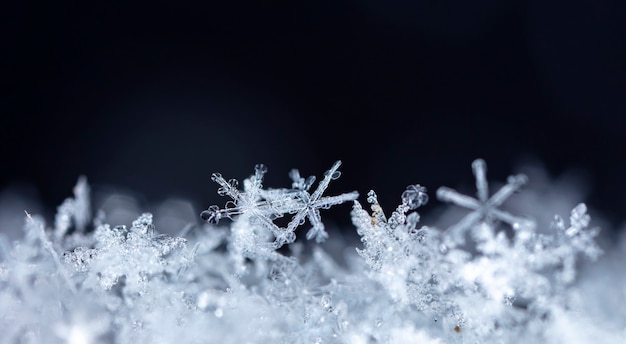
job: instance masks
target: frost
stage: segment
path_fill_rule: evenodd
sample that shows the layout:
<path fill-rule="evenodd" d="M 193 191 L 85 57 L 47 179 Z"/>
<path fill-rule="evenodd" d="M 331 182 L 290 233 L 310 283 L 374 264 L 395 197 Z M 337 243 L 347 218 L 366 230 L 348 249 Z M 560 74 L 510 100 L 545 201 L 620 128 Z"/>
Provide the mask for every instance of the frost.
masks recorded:
<path fill-rule="evenodd" d="M 291 186 L 286 188 L 263 188 L 263 178 L 268 168 L 259 164 L 240 190 L 237 182 L 213 173 L 219 194 L 231 199 L 224 208 L 211 206 L 200 215 L 205 222 L 160 229 L 157 213 L 143 212 L 127 223 L 111 223 L 102 209 L 91 217 L 89 187 L 83 176 L 76 185 L 73 197 L 63 201 L 50 228 L 42 216 L 26 213 L 22 239 L 11 243 L 0 235 L 0 343 L 7 343 L 204 343 L 208 342 L 231 343 L 584 343 L 622 343 L 626 335 L 623 306 L 626 296 L 622 267 L 626 251 L 612 251 L 608 261 L 596 241 L 600 234 L 585 203 L 577 203 L 567 214 L 554 213 L 552 221 L 538 221 L 531 210 L 544 214 L 555 200 L 551 197 L 544 205 L 536 195 L 520 217 L 505 209 L 505 200 L 531 191 L 521 188 L 530 181 L 522 175 L 514 176 L 490 197 L 485 161 L 477 160 L 472 164 L 478 192 L 474 199 L 447 188 L 439 188 L 436 197 L 446 203 L 430 204 L 426 186 L 411 184 L 400 194 L 400 204 L 387 215 L 373 190 L 366 195 L 367 209 L 359 202 L 357 192 L 323 197 L 330 181 L 338 178 L 340 162 L 335 163 L 313 191 L 315 177 L 303 178 L 297 169 L 290 172 Z M 355 242 L 326 231 L 320 210 L 352 200 L 351 219 L 360 241 Z M 447 202 L 471 211 L 452 226 L 440 225 L 441 220 L 421 216 L 426 206 L 448 207 Z M 296 229 L 308 220 L 311 226 L 304 241 L 295 241 Z M 225 217 L 232 220 L 227 226 L 218 226 Z"/>

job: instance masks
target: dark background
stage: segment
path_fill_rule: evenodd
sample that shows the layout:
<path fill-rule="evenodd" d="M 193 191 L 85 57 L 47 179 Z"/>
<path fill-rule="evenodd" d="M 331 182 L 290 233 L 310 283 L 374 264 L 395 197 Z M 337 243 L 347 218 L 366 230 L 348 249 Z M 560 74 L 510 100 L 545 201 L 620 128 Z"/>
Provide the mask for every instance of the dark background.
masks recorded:
<path fill-rule="evenodd" d="M 623 5 L 606 1 L 480 1 L 405 1 L 300 1 L 289 3 L 245 2 L 121 2 L 64 4 L 50 1 L 11 1 L 2 5 L 2 100 L 0 189 L 30 182 L 39 198 L 51 211 L 67 197 L 80 174 L 86 175 L 95 191 L 118 187 L 141 196 L 147 206 L 173 196 L 192 200 L 198 213 L 212 203 L 223 204 L 209 175 L 220 171 L 225 177 L 243 179 L 252 173 L 254 164 L 261 162 L 270 167 L 265 186 L 288 186 L 288 170 L 298 167 L 303 175 L 320 175 L 338 159 L 343 160 L 343 177 L 330 185 L 329 194 L 357 190 L 364 196 L 370 188 L 377 191 L 384 209 L 395 208 L 406 185 L 419 183 L 429 188 L 432 197 L 437 186 L 466 184 L 472 192 L 471 160 L 481 156 L 488 162 L 490 179 L 503 181 L 523 158 L 542 162 L 554 178 L 573 168 L 587 176 L 591 190 L 586 201 L 618 225 L 626 212 L 626 163 L 624 159 L 626 119 L 626 40 Z M 348 206 L 327 211 L 329 220 L 348 223 Z"/>

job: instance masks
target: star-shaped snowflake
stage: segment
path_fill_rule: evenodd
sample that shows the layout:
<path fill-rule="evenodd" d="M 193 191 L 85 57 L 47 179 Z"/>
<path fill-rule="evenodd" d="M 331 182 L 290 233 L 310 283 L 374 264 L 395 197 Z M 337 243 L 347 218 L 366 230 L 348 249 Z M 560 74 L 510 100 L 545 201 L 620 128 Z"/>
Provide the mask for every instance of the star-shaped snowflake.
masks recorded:
<path fill-rule="evenodd" d="M 294 169 L 290 175 L 293 181 L 293 186 L 299 190 L 296 197 L 299 201 L 297 211 L 288 225 L 287 230 L 292 232 L 297 227 L 303 223 L 306 217 L 312 225 L 312 228 L 308 231 L 306 236 L 308 240 L 315 238 L 317 242 L 323 242 L 328 236 L 325 230 L 325 227 L 322 221 L 319 209 L 327 209 L 334 205 L 340 204 L 348 201 L 352 201 L 358 198 L 358 192 L 345 193 L 337 196 L 331 196 L 321 197 L 331 181 L 339 178 L 341 174 L 338 169 L 342 161 L 336 161 L 330 170 L 326 171 L 324 175 L 324 179 L 319 183 L 317 188 L 311 195 L 308 190 L 315 179 L 302 180 L 298 171 Z"/>
<path fill-rule="evenodd" d="M 477 198 L 461 194 L 455 190 L 447 187 L 440 187 L 437 191 L 437 198 L 442 201 L 449 202 L 468 209 L 473 210 L 457 223 L 448 228 L 447 232 L 454 241 L 459 244 L 463 244 L 465 233 L 481 223 L 486 223 L 492 225 L 496 221 L 506 222 L 515 230 L 525 229 L 530 230 L 534 229 L 534 221 L 516 216 L 497 208 L 513 194 L 526 184 L 528 179 L 524 174 L 520 174 L 509 177 L 506 184 L 489 198 L 489 192 L 488 183 L 486 179 L 486 165 L 485 161 L 481 159 L 477 159 L 471 164 L 476 181 L 477 193 Z"/>
<path fill-rule="evenodd" d="M 301 177 L 299 171 L 295 169 L 291 171 L 290 176 L 293 182 L 291 189 L 262 189 L 262 179 L 267 170 L 265 166 L 260 164 L 256 166 L 254 175 L 245 181 L 243 192 L 238 190 L 238 182 L 233 179 L 227 181 L 218 173 L 212 174 L 212 179 L 221 186 L 217 192 L 221 195 L 232 198 L 223 210 L 214 204 L 200 214 L 205 221 L 215 224 L 224 217 L 232 219 L 236 216 L 246 214 L 252 221 L 260 224 L 270 230 L 276 239 L 274 244 L 276 248 L 295 240 L 294 230 L 304 223 L 307 217 L 312 226 L 307 235 L 307 239 L 316 238 L 317 243 L 323 241 L 328 237 L 318 209 L 327 209 L 332 206 L 357 199 L 358 195 L 356 191 L 335 196 L 321 197 L 331 181 L 337 179 L 341 174 L 338 169 L 342 161 L 336 161 L 312 194 L 308 192 L 316 178 L 312 176 L 306 179 Z M 287 214 L 294 214 L 286 228 L 281 228 L 274 223 L 275 219 L 283 216 Z"/>

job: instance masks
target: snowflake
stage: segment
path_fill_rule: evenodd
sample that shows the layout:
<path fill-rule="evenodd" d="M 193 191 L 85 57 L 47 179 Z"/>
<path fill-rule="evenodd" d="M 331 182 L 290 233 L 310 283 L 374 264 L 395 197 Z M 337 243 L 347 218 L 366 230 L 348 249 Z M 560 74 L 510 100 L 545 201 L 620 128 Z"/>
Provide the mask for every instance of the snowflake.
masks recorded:
<path fill-rule="evenodd" d="M 466 232 L 474 228 L 483 221 L 492 226 L 495 220 L 499 220 L 508 223 L 516 230 L 533 230 L 535 226 L 534 221 L 527 219 L 515 216 L 498 208 L 505 201 L 527 183 L 528 179 L 524 174 L 520 174 L 509 177 L 505 185 L 489 198 L 489 192 L 488 183 L 486 179 L 486 162 L 481 159 L 477 159 L 471 164 L 476 181 L 477 193 L 477 198 L 473 198 L 469 196 L 461 194 L 455 190 L 447 187 L 440 187 L 437 191 L 437 198 L 442 201 L 449 202 L 468 209 L 473 210 L 458 222 L 447 230 L 454 244 L 464 244 L 464 236 Z"/>
<path fill-rule="evenodd" d="M 304 223 L 307 217 L 312 226 L 307 235 L 307 239 L 315 238 L 317 242 L 323 242 L 328 236 L 321 220 L 320 209 L 327 209 L 332 206 L 356 199 L 359 195 L 356 191 L 335 196 L 321 197 L 331 181 L 339 178 L 341 174 L 338 169 L 342 161 L 336 161 L 331 168 L 324 174 L 324 178 L 319 184 L 316 190 L 311 194 L 309 190 L 315 180 L 314 176 L 305 179 L 301 177 L 299 171 L 295 169 L 291 171 L 292 188 L 286 189 L 275 189 L 263 190 L 262 185 L 263 176 L 267 171 L 266 165 L 258 164 L 255 168 L 255 174 L 244 181 L 244 192 L 238 190 L 238 181 L 234 179 L 227 181 L 218 173 L 212 174 L 212 180 L 219 184 L 218 194 L 231 197 L 231 201 L 227 202 L 225 208 L 221 209 L 214 204 L 200 214 L 206 222 L 216 224 L 223 218 L 233 218 L 240 215 L 246 215 L 252 224 L 259 224 L 270 231 L 275 238 L 273 246 L 277 248 L 295 241 L 295 229 Z M 283 228 L 274 223 L 275 219 L 282 217 L 286 214 L 294 214 L 287 226 Z"/>
<path fill-rule="evenodd" d="M 583 258 L 597 259 L 603 252 L 596 242 L 600 230 L 589 227 L 592 221 L 583 202 L 568 210 L 553 211 L 554 199 L 523 198 L 538 191 L 526 188 L 518 199 L 533 199 L 522 212 L 535 216 L 532 221 L 501 211 L 500 206 L 527 181 L 525 175 L 514 176 L 492 196 L 489 192 L 483 160 L 472 163 L 478 191 L 475 199 L 444 187 L 437 192 L 440 200 L 471 210 L 452 230 L 435 222 L 421 225 L 419 208 L 428 201 L 427 189 L 419 184 L 409 185 L 401 196 L 401 203 L 389 214 L 385 214 L 374 191 L 367 193 L 368 211 L 361 206 L 355 192 L 323 197 L 331 181 L 339 177 L 339 161 L 332 165 L 316 188 L 314 176 L 302 177 L 297 169 L 290 171 L 291 186 L 284 188 L 263 188 L 263 178 L 268 169 L 259 163 L 240 191 L 238 181 L 213 174 L 220 195 L 230 198 L 225 207 L 211 206 L 200 215 L 209 223 L 189 229 L 169 228 L 168 232 L 184 233 L 184 237 L 160 234 L 161 217 L 144 211 L 129 226 L 109 224 L 105 214 L 91 217 L 87 179 L 80 178 L 72 196 L 59 206 L 54 225 L 47 229 L 43 216 L 26 214 L 23 239 L 10 242 L 0 234 L 0 342 L 21 343 L 43 342 L 204 343 L 209 332 L 211 340 L 222 343 L 367 343 L 410 342 L 451 343 L 591 342 L 622 343 L 625 336 L 623 274 L 619 274 L 624 252 L 605 264 L 578 273 Z M 329 245 L 308 245 L 295 241 L 295 230 L 308 220 L 311 226 L 306 238 L 320 241 L 328 237 L 320 216 L 321 210 L 352 199 L 352 221 L 361 240 L 353 243 L 333 238 Z M 569 213 L 569 217 L 537 218 L 536 212 Z M 225 218 L 234 220 L 226 229 L 212 226 Z M 471 238 L 465 246 L 455 244 L 468 233 Z M 558 192 L 562 202 L 569 194 Z M 289 249 L 275 249 L 289 243 Z"/>
<path fill-rule="evenodd" d="M 357 199 L 358 195 L 356 191 L 335 196 L 331 196 L 321 197 L 331 181 L 339 178 L 341 173 L 338 169 L 342 162 L 336 161 L 330 169 L 324 173 L 324 179 L 319 183 L 317 188 L 311 195 L 308 191 L 315 178 L 310 177 L 305 182 L 299 175 L 298 170 L 292 170 L 291 176 L 294 182 L 293 184 L 296 190 L 295 196 L 297 200 L 295 207 L 289 210 L 291 212 L 295 210 L 297 211 L 288 225 L 287 231 L 292 231 L 304 222 L 305 216 L 312 225 L 306 236 L 308 240 L 315 238 L 318 243 L 323 241 L 329 237 L 322 222 L 319 209 L 327 209 L 334 205 Z"/>

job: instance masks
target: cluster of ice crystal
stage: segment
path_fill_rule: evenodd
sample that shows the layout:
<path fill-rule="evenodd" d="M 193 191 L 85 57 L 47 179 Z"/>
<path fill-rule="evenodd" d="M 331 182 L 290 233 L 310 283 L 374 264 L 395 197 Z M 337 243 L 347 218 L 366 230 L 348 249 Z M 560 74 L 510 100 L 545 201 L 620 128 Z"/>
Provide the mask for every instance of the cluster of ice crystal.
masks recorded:
<path fill-rule="evenodd" d="M 328 236 L 321 218 L 319 209 L 327 209 L 332 206 L 356 199 L 358 195 L 357 191 L 336 196 L 321 197 L 331 181 L 339 178 L 341 174 L 338 169 L 342 162 L 336 161 L 330 170 L 326 171 L 322 180 L 315 191 L 311 194 L 309 190 L 315 181 L 314 175 L 304 180 L 297 169 L 292 170 L 289 175 L 293 179 L 292 188 L 263 190 L 262 186 L 263 176 L 268 171 L 265 165 L 257 164 L 254 175 L 244 181 L 244 192 L 237 189 L 238 181 L 234 179 L 227 181 L 218 173 L 212 174 L 212 180 L 222 186 L 217 190 L 220 195 L 229 197 L 233 199 L 227 203 L 225 208 L 221 209 L 214 204 L 201 213 L 202 218 L 210 223 L 217 224 L 221 218 L 238 216 L 239 222 L 243 219 L 248 220 L 247 226 L 264 228 L 276 239 L 271 247 L 275 249 L 295 241 L 296 237 L 294 232 L 297 227 L 304 224 L 307 217 L 312 226 L 306 235 L 307 239 L 315 238 L 318 243 L 324 241 Z M 274 223 L 275 219 L 282 217 L 286 214 L 293 215 L 287 226 L 283 229 Z"/>
<path fill-rule="evenodd" d="M 60 206 L 52 229 L 41 216 L 26 214 L 23 239 L 12 243 L 0 237 L 0 342 L 5 343 L 268 343 L 564 343 L 622 343 L 626 337 L 626 323 L 621 305 L 626 299 L 623 271 L 610 276 L 599 274 L 606 265 L 590 270 L 593 279 L 581 277 L 581 258 L 600 259 L 602 252 L 596 241 L 600 231 L 592 227 L 585 203 L 572 208 L 567 222 L 557 214 L 551 224 L 541 224 L 528 213 L 520 217 L 504 209 L 505 203 L 529 181 L 524 175 L 513 176 L 491 197 L 484 160 L 477 160 L 472 164 L 478 192 L 475 199 L 443 186 L 437 192 L 437 199 L 470 210 L 458 223 L 441 229 L 436 223 L 423 225 L 417 211 L 429 201 L 425 186 L 408 185 L 397 208 L 387 217 L 372 190 L 367 194 L 368 212 L 357 199 L 357 192 L 322 197 L 331 180 L 339 178 L 339 161 L 334 164 L 311 194 L 315 177 L 302 178 L 297 170 L 291 170 L 292 186 L 284 189 L 264 189 L 262 183 L 267 167 L 258 165 L 239 191 L 237 182 L 213 173 L 212 179 L 219 184 L 218 193 L 231 199 L 223 209 L 212 205 L 200 215 L 207 223 L 167 231 L 184 233 L 185 238 L 160 234 L 150 213 L 143 213 L 131 224 L 109 224 L 102 210 L 92 219 L 88 183 L 81 176 L 71 197 Z M 319 210 L 353 200 L 351 217 L 361 243 L 328 238 Z M 296 229 L 308 219 L 312 227 L 305 237 L 318 242 L 295 241 Z M 217 226 L 222 218 L 233 219 L 229 226 Z M 331 248 L 340 246 L 349 247 L 347 252 Z M 284 227 L 276 219 L 287 216 Z M 612 262 L 626 258 L 620 252 Z M 594 292 L 604 295 L 594 302 Z"/>

